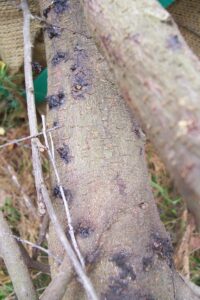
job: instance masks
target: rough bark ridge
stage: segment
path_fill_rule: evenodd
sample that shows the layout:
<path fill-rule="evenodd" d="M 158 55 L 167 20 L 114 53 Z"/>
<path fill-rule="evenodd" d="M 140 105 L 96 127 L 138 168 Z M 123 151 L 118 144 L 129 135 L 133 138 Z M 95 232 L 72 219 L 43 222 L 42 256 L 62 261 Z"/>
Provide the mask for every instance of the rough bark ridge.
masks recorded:
<path fill-rule="evenodd" d="M 79 1 L 64 1 L 65 6 L 48 8 L 51 1 L 41 2 L 41 10 L 47 12 L 47 21 L 55 27 L 48 26 L 45 31 L 45 38 L 48 66 L 48 100 L 50 109 L 48 115 L 48 123 L 51 127 L 55 122 L 64 128 L 53 133 L 56 150 L 56 159 L 61 174 L 62 182 L 69 200 L 73 222 L 78 243 L 86 261 L 88 273 L 95 287 L 100 299 L 194 299 L 199 299 L 184 283 L 176 273 L 173 267 L 171 243 L 165 230 L 159 219 L 158 213 L 152 197 L 144 154 L 144 136 L 137 124 L 130 114 L 123 100 L 118 93 L 106 63 L 98 51 L 88 32 L 83 16 Z M 84 292 L 74 277 L 67 288 L 65 299 L 85 299 Z M 52 226 L 49 233 L 49 245 L 52 251 L 62 256 L 63 252 Z M 67 231 L 63 207 L 53 180 L 53 193 L 56 197 L 54 205 Z M 56 275 L 58 267 L 52 262 L 52 277 Z M 50 33 L 53 28 L 53 38 Z"/>
<path fill-rule="evenodd" d="M 159 5 L 158 1 L 134 0 L 135 1 L 123 0 L 114 1 L 110 0 L 83 0 L 86 17 L 91 28 L 109 61 L 122 92 L 123 96 L 140 118 L 147 132 L 167 166 L 180 191 L 187 201 L 188 207 L 195 216 L 200 229 L 200 187 L 199 183 L 200 173 L 200 110 L 199 103 L 200 87 L 199 78 L 200 66 L 198 58 L 192 53 L 183 39 L 177 27 L 168 13 Z"/>

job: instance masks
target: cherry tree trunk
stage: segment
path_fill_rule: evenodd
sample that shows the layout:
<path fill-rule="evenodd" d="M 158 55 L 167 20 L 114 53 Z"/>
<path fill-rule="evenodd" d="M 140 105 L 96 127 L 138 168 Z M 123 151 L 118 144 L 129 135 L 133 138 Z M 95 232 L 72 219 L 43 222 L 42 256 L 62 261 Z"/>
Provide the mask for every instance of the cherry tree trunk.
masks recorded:
<path fill-rule="evenodd" d="M 167 167 L 179 190 L 186 201 L 189 209 L 195 216 L 197 224 L 200 230 L 200 187 L 199 183 L 200 173 L 200 108 L 199 104 L 200 98 L 200 65 L 199 60 L 192 52 L 184 40 L 172 18 L 167 11 L 163 9 L 157 0 L 148 1 L 144 0 L 120 0 L 116 1 L 110 0 L 82 0 L 87 20 L 114 73 L 123 96 L 141 121 L 147 133 Z"/>
<path fill-rule="evenodd" d="M 143 133 L 119 93 L 107 64 L 97 48 L 86 25 L 81 7 L 78 0 L 68 1 L 62 6 L 55 5 L 49 8 L 51 1 L 40 0 L 40 5 L 48 23 L 45 30 L 45 39 L 48 68 L 48 126 L 59 125 L 63 127 L 53 132 L 56 161 L 68 201 L 78 244 L 85 260 L 87 273 L 90 277 L 100 299 L 174 299 L 187 300 L 200 298 L 185 283 L 175 270 L 172 257 L 173 252 L 169 236 L 159 218 L 158 212 L 151 191 L 145 158 L 144 148 L 145 138 Z M 66 293 L 63 299 L 87 299 L 84 290 L 74 275 L 66 287 Z M 67 234 L 68 230 L 64 208 L 52 174 L 52 195 L 54 195 L 54 206 Z M 52 225 L 49 234 L 49 249 L 63 258 L 64 252 Z M 59 267 L 51 260 L 52 279 L 56 276 Z"/>

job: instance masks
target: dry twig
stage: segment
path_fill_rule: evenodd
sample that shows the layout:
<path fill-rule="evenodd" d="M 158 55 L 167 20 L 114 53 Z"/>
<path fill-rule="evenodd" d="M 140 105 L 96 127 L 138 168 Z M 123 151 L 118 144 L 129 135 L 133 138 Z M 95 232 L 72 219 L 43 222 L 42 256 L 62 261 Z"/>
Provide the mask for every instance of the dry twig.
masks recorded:
<path fill-rule="evenodd" d="M 67 220 L 69 228 L 69 232 L 72 242 L 72 244 L 77 255 L 81 263 L 82 267 L 85 267 L 84 260 L 81 254 L 76 240 L 72 223 L 72 221 L 68 204 L 61 182 L 60 178 L 56 164 L 55 160 L 52 153 L 51 153 L 50 149 L 46 132 L 45 116 L 43 114 L 42 116 L 42 120 L 43 132 L 45 143 L 46 148 L 48 153 L 49 158 L 53 167 L 54 172 L 56 177 L 57 184 L 60 190 L 61 195 L 64 205 L 67 218 Z M 52 144 L 52 149 L 54 149 L 53 145 Z"/>
<path fill-rule="evenodd" d="M 39 204 L 45 203 L 49 216 L 59 238 L 66 252 L 69 257 L 80 280 L 87 293 L 88 297 L 94 300 L 98 299 L 95 292 L 93 287 L 90 281 L 78 260 L 75 253 L 71 246 L 61 225 L 56 215 L 43 179 L 41 162 L 37 138 L 33 138 L 31 141 L 32 147 L 33 168 L 34 170 L 35 182 L 38 196 Z M 21 0 L 23 12 L 24 22 L 23 30 L 24 42 L 24 65 L 27 99 L 28 115 L 30 131 L 31 135 L 35 135 L 38 134 L 37 125 L 36 113 L 33 89 L 33 82 L 31 66 L 31 53 L 30 30 L 30 22 L 31 16 L 28 5 L 26 0 Z"/>
<path fill-rule="evenodd" d="M 40 246 L 43 242 L 45 239 L 49 224 L 49 217 L 47 213 L 43 216 L 43 217 L 42 221 L 41 221 L 39 233 L 36 243 L 36 245 Z M 32 254 L 33 252 L 32 257 L 34 259 L 36 259 L 38 255 L 38 249 L 36 248 L 34 248 Z"/>
<path fill-rule="evenodd" d="M 0 256 L 2 256 L 13 284 L 16 295 L 19 300 L 25 300 L 29 299 L 33 300 L 37 298 L 30 276 L 27 267 L 24 262 L 22 258 L 21 253 L 17 244 L 13 237 L 10 229 L 6 221 L 4 220 L 2 212 L 0 210 Z"/>
<path fill-rule="evenodd" d="M 26 193 L 24 190 L 23 186 L 21 185 L 19 181 L 16 173 L 12 166 L 6 162 L 6 161 L 3 157 L 2 159 L 5 166 L 5 171 L 9 173 L 11 177 L 12 181 L 20 193 L 24 202 L 26 209 L 28 209 L 28 210 L 32 216 L 36 219 L 38 218 L 36 209 L 33 204 L 30 198 Z"/>
<path fill-rule="evenodd" d="M 23 239 L 22 239 L 19 237 L 15 235 L 12 235 L 14 239 L 15 238 L 18 241 L 22 243 L 26 244 L 34 248 L 36 248 L 41 251 L 45 253 L 49 256 L 54 258 L 59 264 L 62 262 L 60 258 L 59 258 L 48 250 L 42 247 L 27 240 Z"/>
<path fill-rule="evenodd" d="M 37 133 L 39 134 L 32 135 L 18 139 L 13 140 L 4 144 L 0 145 L 0 149 L 4 148 L 11 145 L 21 143 L 19 142 L 23 142 L 30 139 L 35 138 L 44 134 L 41 132 Z M 56 129 L 61 128 L 60 126 L 56 126 L 56 127 L 51 128 L 46 131 L 50 132 Z"/>
<path fill-rule="evenodd" d="M 73 277 L 73 274 L 71 265 L 69 265 L 66 255 L 61 265 L 57 274 L 52 280 L 48 287 L 46 288 L 44 292 L 41 296 L 40 299 L 43 300 L 59 300 L 63 298 L 65 294 L 67 287 L 67 286 Z"/>

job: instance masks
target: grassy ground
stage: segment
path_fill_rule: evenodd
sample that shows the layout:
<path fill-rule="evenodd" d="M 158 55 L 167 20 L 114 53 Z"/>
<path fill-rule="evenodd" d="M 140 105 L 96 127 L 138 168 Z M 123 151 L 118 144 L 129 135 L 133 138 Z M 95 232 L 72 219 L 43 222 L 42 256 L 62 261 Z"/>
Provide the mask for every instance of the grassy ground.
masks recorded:
<path fill-rule="evenodd" d="M 158 157 L 150 143 L 147 143 L 146 148 L 147 159 L 153 192 L 157 203 L 161 218 L 172 238 L 172 241 L 175 249 L 174 256 L 176 267 L 187 277 L 200 286 L 200 249 L 200 240 L 199 236 L 195 231 L 195 226 L 192 218 L 188 213 L 183 201 L 173 185 L 166 170 L 164 165 Z M 40 222 L 39 218 L 35 219 L 27 212 L 23 196 L 24 192 L 28 198 L 36 205 L 36 198 L 32 173 L 30 141 L 26 141 L 22 146 L 15 144 L 1 150 L 0 181 L 0 207 L 9 223 L 10 226 L 15 234 L 34 243 L 37 239 Z M 29 134 L 26 113 L 19 94 L 21 90 L 17 81 L 20 78 L 12 78 L 7 75 L 5 67 L 0 64 L 0 85 L 6 85 L 9 91 L 6 97 L 0 89 L 0 144 Z M 12 284 L 2 261 L 0 261 L 0 299 L 14 299 L 14 294 Z M 34 278 L 34 284 L 39 294 L 43 292 L 50 280 L 49 276 L 38 271 L 32 271 L 32 278 Z M 49 182 L 48 161 L 44 158 L 43 165 L 46 181 Z M 13 179 L 15 175 L 21 187 L 17 187 Z M 47 259 L 40 254 L 39 260 L 43 262 Z M 32 254 L 32 248 L 26 247 L 30 255 Z M 44 248 L 47 245 L 43 244 Z"/>
<path fill-rule="evenodd" d="M 181 273 L 198 285 L 200 285 L 200 235 L 196 232 L 193 218 L 188 212 L 185 204 L 183 200 L 176 190 L 168 174 L 164 165 L 158 156 L 150 143 L 147 143 L 146 150 L 149 171 L 151 178 L 151 183 L 155 199 L 156 200 L 161 219 L 163 222 L 167 230 L 170 234 L 174 248 L 174 259 L 176 267 Z"/>

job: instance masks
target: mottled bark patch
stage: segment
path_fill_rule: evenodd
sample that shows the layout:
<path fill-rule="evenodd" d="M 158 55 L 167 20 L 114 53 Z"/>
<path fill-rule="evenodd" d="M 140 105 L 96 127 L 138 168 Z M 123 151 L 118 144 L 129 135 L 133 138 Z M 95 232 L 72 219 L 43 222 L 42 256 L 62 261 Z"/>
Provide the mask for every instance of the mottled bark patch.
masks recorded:
<path fill-rule="evenodd" d="M 43 11 L 43 15 L 46 19 L 48 16 L 48 15 L 52 9 L 56 14 L 61 14 L 68 9 L 69 9 L 69 0 L 53 0 L 49 6 L 45 9 Z"/>
<path fill-rule="evenodd" d="M 91 252 L 86 255 L 85 260 L 86 265 L 91 264 L 95 264 L 99 261 L 101 252 L 98 246 L 97 248 L 96 248 Z"/>
<path fill-rule="evenodd" d="M 125 279 L 125 278 L 129 277 L 133 280 L 137 279 L 136 278 L 136 275 L 134 271 L 133 272 L 133 268 L 128 262 L 129 255 L 124 252 L 120 252 L 115 254 L 114 254 L 111 259 L 111 261 L 115 263 L 120 269 L 121 270 L 119 274 L 119 278 L 121 279 Z"/>
<path fill-rule="evenodd" d="M 123 196 L 125 196 L 128 194 L 124 191 L 126 190 L 126 185 L 124 181 L 119 175 L 118 173 L 117 176 L 115 178 L 116 183 L 119 190 L 119 194 Z"/>
<path fill-rule="evenodd" d="M 139 155 L 142 156 L 143 152 L 143 148 L 141 146 L 139 149 Z"/>
<path fill-rule="evenodd" d="M 151 294 L 145 293 L 145 292 L 133 289 L 133 291 L 128 291 L 128 286 L 127 288 L 126 284 L 122 285 L 115 281 L 113 284 L 113 287 L 111 288 L 105 293 L 101 295 L 101 300 L 155 300 L 155 299 Z"/>
<path fill-rule="evenodd" d="M 148 271 L 150 270 L 153 265 L 154 261 L 153 256 L 148 256 L 150 257 L 143 257 L 142 262 L 143 267 L 143 271 L 147 272 Z"/>
<path fill-rule="evenodd" d="M 173 264 L 173 259 L 172 254 L 173 256 L 173 250 L 172 245 L 170 239 L 161 237 L 157 234 L 153 234 L 151 237 L 152 241 L 152 248 L 153 252 L 157 254 L 159 258 L 166 260 L 167 263 L 170 268 L 172 268 Z"/>
<path fill-rule="evenodd" d="M 110 261 L 114 263 L 119 269 L 119 273 L 117 275 L 109 277 L 109 283 L 107 291 L 103 293 L 101 299 L 117 300 L 118 299 L 134 299 L 133 293 L 131 292 L 130 291 L 129 284 L 136 279 L 136 275 L 132 267 L 129 262 L 130 256 L 127 252 L 123 250 L 121 251 L 116 253 L 111 257 Z"/>
<path fill-rule="evenodd" d="M 179 50 L 182 48 L 182 44 L 180 40 L 179 39 L 178 35 L 170 35 L 167 39 L 167 48 L 168 48 L 174 51 Z"/>
<path fill-rule="evenodd" d="M 55 37 L 59 37 L 61 34 L 61 28 L 58 26 L 53 25 L 49 24 L 43 29 L 47 32 L 49 38 L 52 39 Z"/>
<path fill-rule="evenodd" d="M 72 157 L 71 156 L 69 146 L 65 144 L 62 145 L 64 146 L 57 148 L 57 151 L 61 159 L 67 164 L 70 162 L 71 162 Z"/>
<path fill-rule="evenodd" d="M 69 54 L 66 52 L 64 52 L 58 51 L 53 57 L 51 61 L 52 65 L 55 66 L 61 63 L 62 62 L 66 62 L 69 58 Z"/>
<path fill-rule="evenodd" d="M 144 139 L 145 137 L 145 135 L 140 126 L 136 121 L 132 121 L 132 126 L 131 130 L 134 134 L 137 139 Z"/>
<path fill-rule="evenodd" d="M 76 100 L 85 99 L 86 95 L 90 93 L 92 89 L 92 72 L 90 68 L 88 68 L 89 62 L 89 58 L 86 50 L 77 45 L 74 49 L 73 62 L 73 63 L 70 69 L 72 71 L 71 76 L 71 85 L 72 85 L 71 89 L 71 93 L 74 99 Z"/>
<path fill-rule="evenodd" d="M 73 198 L 72 194 L 70 190 L 63 187 L 64 194 L 67 201 L 69 205 L 72 203 Z M 60 187 L 57 185 L 56 185 L 53 190 L 53 195 L 54 197 L 62 199 L 61 190 L 60 192 Z"/>
<path fill-rule="evenodd" d="M 86 220 L 81 220 L 75 227 L 75 234 L 81 237 L 82 238 L 86 238 L 90 237 L 93 232 L 94 232 L 94 228 L 90 222 Z"/>
<path fill-rule="evenodd" d="M 65 99 L 65 94 L 63 92 L 59 92 L 59 93 L 55 95 L 51 95 L 46 97 L 46 100 L 48 104 L 50 109 L 56 108 L 62 105 L 63 103 L 64 105 Z"/>
<path fill-rule="evenodd" d="M 59 122 L 58 121 L 54 121 L 53 123 L 53 127 L 57 127 L 59 124 Z"/>

